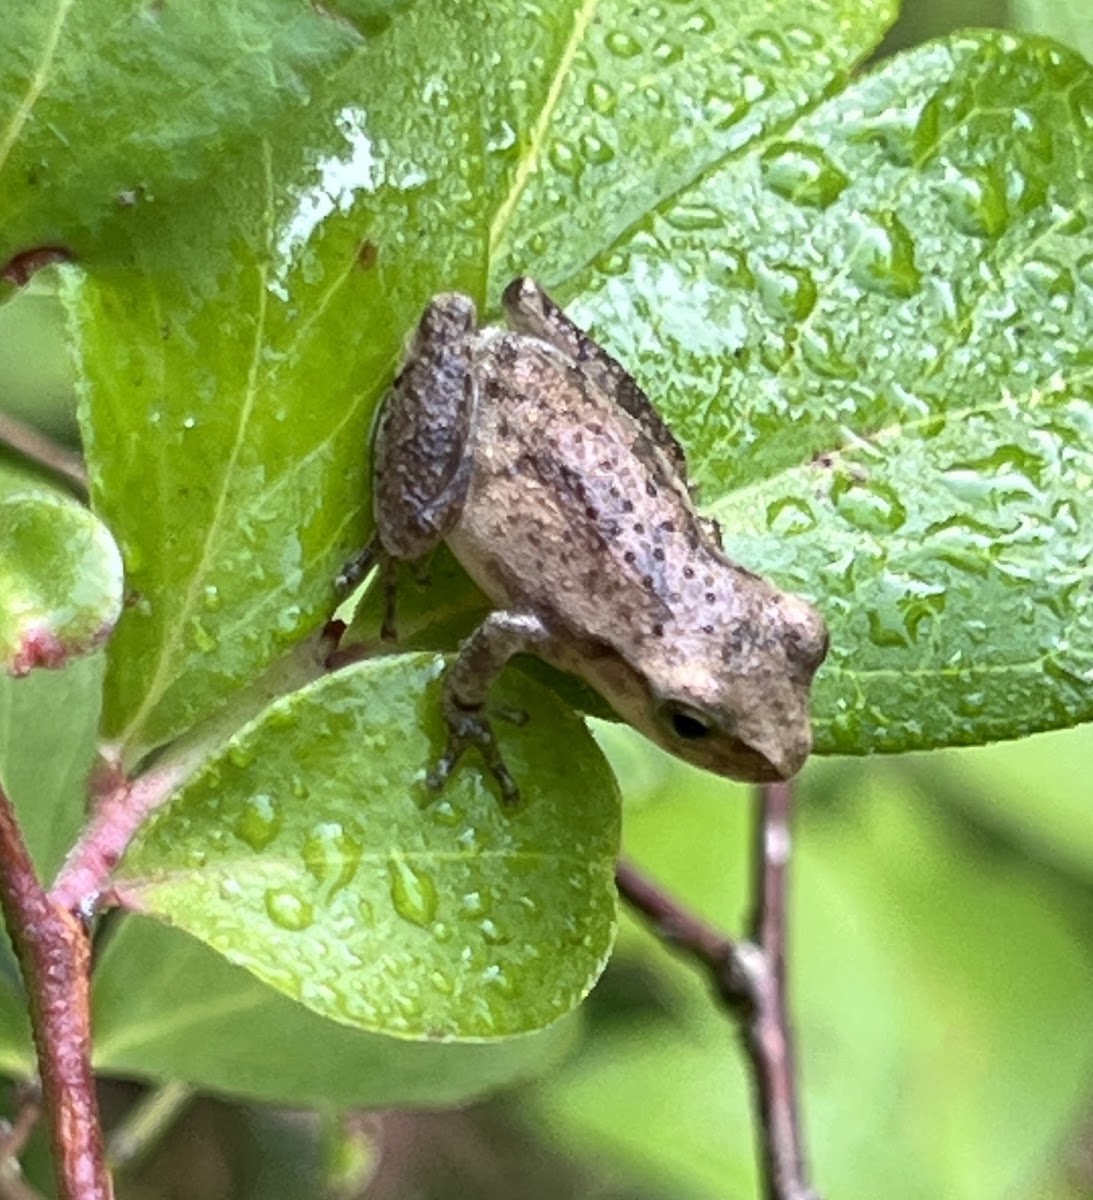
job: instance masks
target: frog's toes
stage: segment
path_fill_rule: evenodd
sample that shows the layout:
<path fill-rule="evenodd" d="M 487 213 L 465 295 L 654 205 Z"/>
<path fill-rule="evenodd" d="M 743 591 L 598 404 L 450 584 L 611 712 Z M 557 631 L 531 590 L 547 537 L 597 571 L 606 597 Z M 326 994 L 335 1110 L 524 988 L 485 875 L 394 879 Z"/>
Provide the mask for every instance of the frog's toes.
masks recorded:
<path fill-rule="evenodd" d="M 444 754 L 426 779 L 426 786 L 435 791 L 442 787 L 467 749 L 475 745 L 480 751 L 488 768 L 500 787 L 503 803 L 507 806 L 519 803 L 519 790 L 505 764 L 490 722 L 479 706 L 472 708 L 451 704 L 446 706 L 445 716 L 448 726 L 448 744 Z"/>

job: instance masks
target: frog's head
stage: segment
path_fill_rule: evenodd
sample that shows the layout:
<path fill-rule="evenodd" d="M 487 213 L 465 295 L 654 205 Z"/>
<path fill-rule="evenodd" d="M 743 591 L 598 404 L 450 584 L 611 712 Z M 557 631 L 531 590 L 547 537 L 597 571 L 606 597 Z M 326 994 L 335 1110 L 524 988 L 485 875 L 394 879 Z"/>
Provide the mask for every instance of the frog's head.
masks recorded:
<path fill-rule="evenodd" d="M 828 651 L 828 634 L 821 615 L 806 601 L 770 587 L 761 608 L 699 639 L 682 638 L 678 653 L 666 656 L 656 678 L 648 678 L 650 707 L 640 725 L 657 743 L 690 763 L 729 777 L 756 782 L 788 779 L 801 768 L 812 747 L 809 701 L 810 682 Z"/>

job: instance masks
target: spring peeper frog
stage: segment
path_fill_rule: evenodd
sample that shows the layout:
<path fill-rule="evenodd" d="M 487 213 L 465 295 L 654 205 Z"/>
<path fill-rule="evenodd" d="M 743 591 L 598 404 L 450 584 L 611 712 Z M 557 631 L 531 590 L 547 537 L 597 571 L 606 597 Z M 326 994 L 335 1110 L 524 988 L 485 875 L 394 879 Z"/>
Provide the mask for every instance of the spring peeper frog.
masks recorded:
<path fill-rule="evenodd" d="M 375 445 L 374 505 L 378 555 L 390 599 L 396 562 L 421 558 L 443 541 L 497 608 L 470 636 L 444 678 L 443 703 L 450 741 L 428 784 L 440 787 L 467 746 L 478 745 L 508 801 L 518 793 L 497 748 L 485 709 L 490 684 L 514 654 L 530 653 L 580 677 L 600 693 L 620 718 L 675 755 L 720 774 L 754 782 L 788 778 L 801 767 L 811 748 L 808 689 L 829 645 L 824 622 L 812 606 L 737 564 L 723 553 L 716 527 L 697 515 L 688 491 L 684 453 L 640 388 L 620 364 L 571 321 L 534 281 L 518 277 L 505 291 L 502 305 L 511 328 L 477 327 L 474 302 L 462 294 L 440 294 L 428 305 L 380 416 Z M 342 579 L 351 583 L 371 561 L 367 550 Z"/>

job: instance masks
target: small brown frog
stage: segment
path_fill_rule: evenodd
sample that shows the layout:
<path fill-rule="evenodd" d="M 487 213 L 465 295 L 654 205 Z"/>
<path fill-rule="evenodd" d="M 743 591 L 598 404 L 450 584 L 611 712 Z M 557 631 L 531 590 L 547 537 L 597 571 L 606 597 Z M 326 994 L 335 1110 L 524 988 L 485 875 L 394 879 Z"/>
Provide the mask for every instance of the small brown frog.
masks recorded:
<path fill-rule="evenodd" d="M 503 306 L 511 328 L 477 327 L 474 302 L 460 294 L 438 295 L 425 310 L 402 369 L 384 402 L 376 436 L 374 492 L 377 543 L 348 567 L 342 583 L 352 583 L 378 557 L 390 597 L 397 561 L 421 559 L 443 541 L 497 608 L 470 636 L 444 678 L 443 703 L 450 741 L 428 784 L 440 788 L 468 745 L 480 747 L 508 802 L 518 797 L 484 711 L 490 684 L 513 655 L 528 652 L 580 677 L 600 693 L 620 718 L 675 755 L 720 774 L 754 782 L 788 778 L 801 767 L 811 748 L 808 688 L 829 647 L 824 621 L 812 606 L 728 559 L 714 527 L 696 514 L 688 489 L 684 453 L 644 393 L 618 362 L 568 319 L 536 283 L 519 277 L 504 291 Z"/>

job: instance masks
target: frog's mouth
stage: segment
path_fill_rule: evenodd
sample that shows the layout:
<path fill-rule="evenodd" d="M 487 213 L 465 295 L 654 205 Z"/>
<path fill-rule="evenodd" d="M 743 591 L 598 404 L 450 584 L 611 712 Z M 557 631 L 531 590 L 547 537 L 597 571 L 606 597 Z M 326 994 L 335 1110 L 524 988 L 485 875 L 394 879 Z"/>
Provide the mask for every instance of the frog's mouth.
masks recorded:
<path fill-rule="evenodd" d="M 733 768 L 724 772 L 744 781 L 760 783 L 775 782 L 788 778 L 796 769 L 784 774 L 784 769 L 776 765 L 763 753 L 742 743 L 738 743 L 738 747 L 731 753 Z"/>

